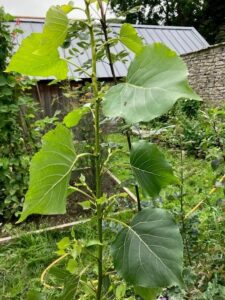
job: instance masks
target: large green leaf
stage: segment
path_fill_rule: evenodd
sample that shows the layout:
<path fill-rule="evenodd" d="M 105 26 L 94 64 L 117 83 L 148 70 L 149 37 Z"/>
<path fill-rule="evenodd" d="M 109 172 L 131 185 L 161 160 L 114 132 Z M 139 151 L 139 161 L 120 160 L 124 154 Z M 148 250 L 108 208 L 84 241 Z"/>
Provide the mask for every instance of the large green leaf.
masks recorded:
<path fill-rule="evenodd" d="M 59 58 L 58 50 L 56 49 L 52 50 L 51 53 L 45 52 L 39 53 L 37 49 L 40 49 L 40 45 L 42 42 L 42 35 L 39 33 L 33 33 L 25 39 L 24 39 L 19 49 L 12 58 L 8 67 L 6 71 L 15 71 L 25 75 L 36 76 L 42 76 L 46 77 L 50 76 L 54 76 L 59 79 L 65 79 L 68 71 L 67 64 L 64 60 Z"/>
<path fill-rule="evenodd" d="M 22 213 L 18 222 L 22 222 L 24 220 L 31 214 L 43 214 L 47 215 L 54 214 L 62 214 L 66 212 L 66 201 L 67 191 L 71 173 L 75 160 L 76 155 L 75 155 L 71 133 L 69 129 L 60 124 L 53 130 L 49 132 L 44 136 L 42 149 L 34 156 L 31 162 L 30 173 L 30 178 L 29 189 L 26 195 Z"/>
<path fill-rule="evenodd" d="M 129 123 L 135 123 L 143 121 L 149 121 L 167 112 L 175 103 L 179 98 L 184 98 L 200 100 L 199 96 L 189 87 L 187 80 L 188 72 L 186 66 L 180 57 L 173 51 L 161 43 L 156 43 L 144 47 L 142 51 L 134 58 L 129 68 L 126 82 L 117 85 L 111 88 L 106 95 L 103 104 L 104 113 L 109 117 L 122 117 Z"/>
<path fill-rule="evenodd" d="M 58 79 L 66 79 L 68 71 L 67 62 L 59 56 L 58 47 L 63 44 L 67 34 L 69 23 L 66 13 L 62 7 L 58 6 L 52 6 L 47 13 L 46 18 L 45 24 L 42 33 L 33 33 L 25 39 L 23 41 L 18 51 L 14 54 L 6 71 L 15 71 L 26 75 L 37 76 L 54 76 Z"/>
<path fill-rule="evenodd" d="M 143 189 L 145 193 L 146 193 L 150 196 L 155 197 L 159 194 L 161 189 L 166 186 L 172 184 L 179 183 L 178 179 L 173 175 L 173 171 L 171 166 L 165 159 L 164 155 L 160 152 L 155 144 L 150 143 L 146 141 L 139 141 L 132 144 L 132 147 L 130 155 L 130 161 L 132 169 L 137 180 L 140 185 Z"/>
<path fill-rule="evenodd" d="M 170 213 L 164 210 L 156 208 L 147 208 L 138 213 L 134 218 L 130 225 L 125 225 L 125 228 L 120 231 L 112 245 L 112 252 L 115 268 L 124 279 L 129 283 L 135 286 L 150 288 L 165 287 L 173 285 L 182 284 L 182 268 L 183 248 L 182 239 L 178 227 L 174 222 Z"/>
<path fill-rule="evenodd" d="M 119 37 L 121 42 L 129 49 L 135 53 L 136 54 L 140 53 L 144 45 L 142 40 L 138 35 L 135 29 L 131 24 L 126 23 L 121 26 L 120 35 Z"/>

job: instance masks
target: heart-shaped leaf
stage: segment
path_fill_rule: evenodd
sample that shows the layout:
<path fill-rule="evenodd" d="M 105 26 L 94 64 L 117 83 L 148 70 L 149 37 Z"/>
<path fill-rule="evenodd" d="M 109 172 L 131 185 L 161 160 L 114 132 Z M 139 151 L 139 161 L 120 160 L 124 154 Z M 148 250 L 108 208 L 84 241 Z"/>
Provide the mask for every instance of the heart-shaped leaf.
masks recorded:
<path fill-rule="evenodd" d="M 136 55 L 129 68 L 126 82 L 117 85 L 113 87 L 107 92 L 103 105 L 103 109 L 106 116 L 111 117 L 121 117 L 125 119 L 127 123 L 135 123 L 143 121 L 149 121 L 166 113 L 175 103 L 179 98 L 184 98 L 200 100 L 199 96 L 189 87 L 187 80 L 188 71 L 185 64 L 177 54 L 161 43 L 155 43 L 148 46 L 145 46 L 141 52 Z"/>
<path fill-rule="evenodd" d="M 21 45 L 17 52 L 13 56 L 7 69 L 6 72 L 14 71 L 18 72 L 22 74 L 34 76 L 54 76 L 58 79 L 66 79 L 68 71 L 67 62 L 59 57 L 58 47 L 63 44 L 67 34 L 69 23 L 67 16 L 62 7 L 58 6 L 52 6 L 47 13 L 44 27 L 42 33 L 33 33 L 25 39 L 23 40 Z"/>
<path fill-rule="evenodd" d="M 37 52 L 40 47 L 41 42 L 42 44 L 42 37 L 40 33 L 32 33 L 30 36 L 23 40 L 21 46 L 18 51 L 14 54 L 6 71 L 8 72 L 13 71 L 18 72 L 25 75 L 36 76 L 42 76 L 46 77 L 50 76 L 54 76 L 58 79 L 65 79 L 67 75 L 68 69 L 67 64 L 64 60 L 60 58 L 57 50 L 55 49 L 51 51 L 51 54 L 46 52 L 41 53 Z"/>
<path fill-rule="evenodd" d="M 49 132 L 44 136 L 42 149 L 34 156 L 31 162 L 30 173 L 30 178 L 29 189 L 26 195 L 22 213 L 18 222 L 22 222 L 31 214 L 46 214 L 44 215 L 63 214 L 66 212 L 66 201 L 68 186 L 72 169 L 76 158 L 73 145 L 72 136 L 70 130 L 60 124 L 53 130 Z"/>
<path fill-rule="evenodd" d="M 115 268 L 124 279 L 132 285 L 147 288 L 152 288 L 165 287 L 173 285 L 182 285 L 182 267 L 183 249 L 182 238 L 179 232 L 179 228 L 175 223 L 170 213 L 162 209 L 154 208 L 147 208 L 137 214 L 129 225 L 124 224 L 125 228 L 120 231 L 112 245 L 112 252 Z"/>
<path fill-rule="evenodd" d="M 152 197 L 156 197 L 160 192 L 162 188 L 168 185 L 179 183 L 178 178 L 173 175 L 173 171 L 171 166 L 165 159 L 164 155 L 160 152 L 155 144 L 150 143 L 146 141 L 139 141 L 132 144 L 132 147 L 130 155 L 130 161 L 133 172 L 138 182 L 143 189 L 145 193 Z"/>

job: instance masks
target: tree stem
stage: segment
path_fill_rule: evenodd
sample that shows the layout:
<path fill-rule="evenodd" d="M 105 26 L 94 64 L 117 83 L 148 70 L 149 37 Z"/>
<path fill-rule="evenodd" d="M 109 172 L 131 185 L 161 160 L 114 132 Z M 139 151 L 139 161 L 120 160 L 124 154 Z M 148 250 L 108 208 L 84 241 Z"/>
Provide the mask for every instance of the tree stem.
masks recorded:
<path fill-rule="evenodd" d="M 101 18 L 100 21 L 106 44 L 105 49 L 106 47 L 106 52 L 108 60 L 109 60 L 109 64 L 113 79 L 115 85 L 116 83 L 117 85 L 117 79 L 115 73 L 115 71 L 111 54 L 109 42 L 108 44 L 108 40 L 109 41 L 107 29 L 106 17 L 103 6 L 102 0 L 98 0 L 98 4 L 100 9 L 101 14 Z M 135 184 L 135 192 L 137 200 L 137 205 L 138 211 L 141 211 L 141 203 L 139 191 L 139 188 L 137 184 Z M 131 151 L 131 145 L 132 147 L 130 133 L 127 131 L 126 130 L 126 134 L 129 151 Z"/>
<path fill-rule="evenodd" d="M 103 5 L 102 0 L 98 0 L 98 4 L 100 9 L 101 14 L 101 18 L 100 21 L 106 44 L 105 49 L 106 47 L 106 52 L 108 60 L 109 60 L 109 64 L 113 79 L 113 80 L 115 84 L 117 83 L 117 79 L 115 74 L 115 70 L 113 64 L 113 62 L 110 49 L 110 45 L 108 43 L 108 34 L 107 29 L 106 16 L 105 14 Z"/>
<path fill-rule="evenodd" d="M 90 1 L 85 0 L 86 8 L 86 14 L 88 22 L 91 43 L 92 63 L 92 85 L 95 102 L 94 116 L 95 128 L 95 143 L 94 147 L 95 165 L 95 189 L 96 199 L 100 198 L 102 194 L 101 179 L 101 162 L 100 158 L 101 154 L 100 143 L 100 105 L 101 99 L 99 98 L 99 94 L 97 78 L 97 64 L 96 45 L 94 33 L 94 28 L 91 17 L 90 10 Z M 100 243 L 98 247 L 98 286 L 96 294 L 96 300 L 101 300 L 102 288 L 103 266 L 103 248 L 102 244 L 103 240 L 102 219 L 102 206 L 97 204 L 97 209 L 98 231 L 98 236 Z"/>

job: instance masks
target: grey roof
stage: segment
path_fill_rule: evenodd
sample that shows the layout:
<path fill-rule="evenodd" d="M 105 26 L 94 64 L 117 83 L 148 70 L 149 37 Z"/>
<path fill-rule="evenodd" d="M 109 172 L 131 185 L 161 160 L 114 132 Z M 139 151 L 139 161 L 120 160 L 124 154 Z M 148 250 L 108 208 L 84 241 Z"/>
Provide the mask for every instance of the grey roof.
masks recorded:
<path fill-rule="evenodd" d="M 209 47 L 209 45 L 205 39 L 198 33 L 196 29 L 192 27 L 164 26 L 140 25 L 134 25 L 138 33 L 144 40 L 147 45 L 156 42 L 162 42 L 175 51 L 180 55 L 181 55 L 197 51 Z M 23 34 L 16 35 L 15 40 L 16 48 L 18 47 L 22 40 L 33 32 L 42 32 L 43 21 L 31 20 L 21 20 L 17 26 L 15 22 L 8 23 L 11 28 L 19 28 L 23 30 Z M 124 77 L 127 73 L 127 68 L 134 54 L 130 53 L 127 58 L 128 62 L 125 64 L 117 61 L 114 66 L 116 75 L 118 77 Z M 98 62 L 98 78 L 108 78 L 112 77 L 107 61 Z M 86 50 L 82 55 L 75 59 L 76 64 L 81 65 L 89 59 L 91 58 L 90 50 Z M 118 44 L 115 46 L 111 47 L 111 51 L 116 54 L 123 50 L 127 50 L 122 44 Z M 121 26 L 120 24 L 110 24 L 113 33 L 118 33 Z M 73 67 L 70 67 L 69 78 L 75 78 Z M 68 49 L 60 49 L 61 55 L 62 56 L 68 55 Z M 76 39 L 72 43 L 71 47 L 76 47 Z M 85 75 L 80 76 L 85 78 Z"/>

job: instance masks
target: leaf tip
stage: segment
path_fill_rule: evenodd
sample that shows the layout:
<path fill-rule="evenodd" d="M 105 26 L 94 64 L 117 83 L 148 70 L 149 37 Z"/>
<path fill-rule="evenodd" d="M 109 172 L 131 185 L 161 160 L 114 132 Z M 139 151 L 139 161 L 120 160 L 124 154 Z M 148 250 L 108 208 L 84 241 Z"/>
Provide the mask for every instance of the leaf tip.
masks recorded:
<path fill-rule="evenodd" d="M 24 215 L 23 211 L 20 217 L 17 221 L 16 224 L 19 224 L 23 222 L 23 220 L 24 222 L 27 217 L 27 215 Z"/>

